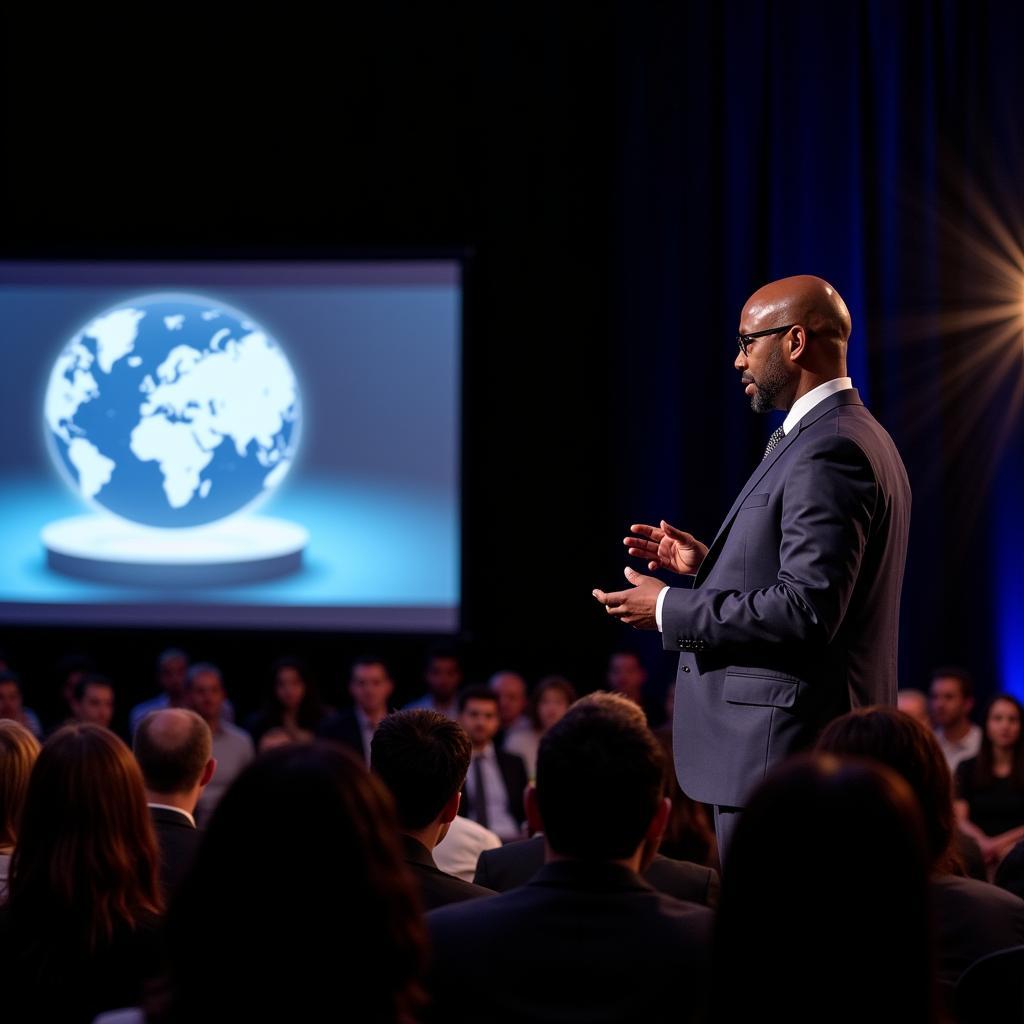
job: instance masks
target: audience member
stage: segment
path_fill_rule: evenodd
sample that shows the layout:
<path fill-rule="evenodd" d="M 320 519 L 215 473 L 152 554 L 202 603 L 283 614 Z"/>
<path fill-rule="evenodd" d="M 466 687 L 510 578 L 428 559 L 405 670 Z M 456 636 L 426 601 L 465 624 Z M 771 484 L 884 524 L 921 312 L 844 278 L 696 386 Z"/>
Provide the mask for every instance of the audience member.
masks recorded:
<path fill-rule="evenodd" d="M 10 860 L 17 841 L 18 829 L 32 768 L 40 750 L 38 741 L 28 729 L 15 720 L 1 719 L 0 724 L 0 903 L 6 902 Z"/>
<path fill-rule="evenodd" d="M 73 720 L 72 702 L 75 685 L 86 675 L 95 673 L 98 669 L 92 657 L 84 653 L 73 653 L 61 657 L 56 664 L 55 669 L 57 688 L 56 698 L 58 707 L 55 709 L 51 707 L 48 714 L 44 715 L 44 721 L 64 724 Z"/>
<path fill-rule="evenodd" d="M 474 882 L 480 856 L 487 851 L 502 847 L 502 842 L 499 836 L 467 817 L 457 814 L 449 824 L 448 831 L 433 850 L 434 862 L 440 870 L 468 882 Z"/>
<path fill-rule="evenodd" d="M 0 673 L 0 720 L 9 720 L 16 721 L 30 731 L 37 739 L 41 739 L 43 734 L 41 723 L 34 711 L 24 706 L 22 689 L 19 677 L 9 670 L 5 670 Z"/>
<path fill-rule="evenodd" d="M 931 729 L 932 725 L 929 713 L 929 706 L 928 697 L 920 690 L 909 688 L 897 690 L 897 709 L 909 715 L 925 727 Z"/>
<path fill-rule="evenodd" d="M 562 717 L 577 698 L 575 690 L 569 681 L 559 676 L 547 676 L 537 684 L 530 702 L 529 729 L 518 731 L 504 741 L 504 749 L 523 758 L 529 779 L 535 779 L 537 754 L 542 736 Z"/>
<path fill-rule="evenodd" d="M 228 1021 L 318 1021 L 330 1018 L 387 1024 L 418 1019 L 426 938 L 413 881 L 402 860 L 392 803 L 382 784 L 347 752 L 331 744 L 280 747 L 262 755 L 241 773 L 216 809 L 195 862 L 171 906 L 166 929 L 168 973 L 165 985 L 148 1010 L 149 1021 L 223 1024 Z"/>
<path fill-rule="evenodd" d="M 637 652 L 630 649 L 622 649 L 613 652 L 609 657 L 607 669 L 607 684 L 610 691 L 624 696 L 640 706 L 644 707 L 644 688 L 647 678 L 647 673 Z"/>
<path fill-rule="evenodd" d="M 351 709 L 342 709 L 322 722 L 318 730 L 320 736 L 347 746 L 368 765 L 370 761 L 371 742 L 375 731 L 390 710 L 390 700 L 395 688 L 388 667 L 380 657 L 366 655 L 355 659 L 351 667 L 348 688 L 353 704 Z"/>
<path fill-rule="evenodd" d="M 976 879 L 961 876 L 952 798 L 952 783 L 945 757 L 932 731 L 904 713 L 882 706 L 854 710 L 829 724 L 818 741 L 818 750 L 839 756 L 867 758 L 887 766 L 909 784 L 921 810 L 929 855 L 931 907 L 935 932 L 938 977 L 947 1000 L 964 969 L 983 955 L 1024 942 L 1024 902 Z"/>
<path fill-rule="evenodd" d="M 203 790 L 214 775 L 216 764 L 212 757 L 212 735 L 206 722 L 194 711 L 182 708 L 169 708 L 148 713 L 141 721 L 134 735 L 133 748 L 144 778 L 147 800 L 160 851 L 160 877 L 164 895 L 174 892 L 196 854 L 200 839 L 194 816 L 196 805 Z"/>
<path fill-rule="evenodd" d="M 75 722 L 93 724 L 109 729 L 114 715 L 115 695 L 112 683 L 104 676 L 91 672 L 81 677 L 74 685 L 71 702 L 72 716 Z"/>
<path fill-rule="evenodd" d="M 507 750 L 507 741 L 522 733 L 530 733 L 531 725 L 527 712 L 529 700 L 529 693 L 526 681 L 519 673 L 509 670 L 500 670 L 492 675 L 488 682 L 488 687 L 497 695 L 500 721 L 500 730 L 495 742 Z"/>
<path fill-rule="evenodd" d="M 505 842 L 521 838 L 525 814 L 523 803 L 523 793 L 528 782 L 527 773 L 522 758 L 496 748 L 493 742 L 500 725 L 497 696 L 486 687 L 471 687 L 461 693 L 459 700 L 460 720 L 472 743 L 472 756 L 469 774 L 465 782 L 464 799 L 458 811 L 496 833 Z"/>
<path fill-rule="evenodd" d="M 401 830 L 405 861 L 417 879 L 425 908 L 430 909 L 451 903 L 492 895 L 490 891 L 439 870 L 431 853 L 447 832 L 451 821 L 456 817 L 463 785 L 469 767 L 471 746 L 469 738 L 462 727 L 439 713 L 425 710 L 397 712 L 385 718 L 373 736 L 371 751 L 371 769 L 382 779 L 394 798 Z"/>
<path fill-rule="evenodd" d="M 463 675 L 461 663 L 458 654 L 452 649 L 440 647 L 435 649 L 428 655 L 425 673 L 425 680 L 428 692 L 422 697 L 406 705 L 406 710 L 428 709 L 436 711 L 454 720 L 459 717 L 459 709 L 457 693 L 462 683 Z"/>
<path fill-rule="evenodd" d="M 961 828 L 976 839 L 989 866 L 993 870 L 1014 845 L 1024 838 L 1024 739 L 1021 728 L 1022 706 L 1014 697 L 1004 694 L 993 697 L 986 710 L 984 731 L 977 756 L 960 762 L 956 768 L 957 816 Z"/>
<path fill-rule="evenodd" d="M 974 706 L 973 681 L 970 675 L 962 669 L 954 667 L 939 668 L 933 672 L 929 690 L 931 719 L 942 750 L 952 773 L 961 761 L 977 756 L 980 746 L 982 735 L 980 727 L 970 721 L 969 716 Z"/>
<path fill-rule="evenodd" d="M 190 668 L 186 679 L 185 694 L 189 706 L 199 714 L 209 727 L 212 735 L 212 754 L 217 766 L 212 778 L 203 791 L 196 806 L 196 819 L 200 826 L 205 825 L 214 808 L 234 779 L 254 757 L 254 748 L 251 737 L 243 730 L 224 720 L 223 713 L 226 697 L 222 676 L 218 668 L 210 663 L 198 663 Z"/>
<path fill-rule="evenodd" d="M 270 692 L 264 707 L 252 715 L 246 723 L 246 728 L 258 749 L 263 750 L 265 738 L 270 745 L 292 742 L 311 743 L 316 731 L 327 716 L 307 669 L 299 660 L 292 658 L 281 658 L 272 667 Z"/>
<path fill-rule="evenodd" d="M 427 915 L 434 946 L 433 973 L 436 1021 L 452 1022 L 488 1019 L 508 1021 L 681 1022 L 700 1018 L 706 995 L 712 911 L 656 892 L 639 875 L 653 857 L 669 808 L 662 796 L 663 754 L 647 728 L 615 705 L 623 702 L 608 696 L 611 703 L 582 699 L 546 734 L 539 751 L 537 787 L 528 791 L 531 810 L 544 832 L 547 864 L 528 884 L 485 900 L 441 908 Z"/>
<path fill-rule="evenodd" d="M 0 980 L 4 1021 L 90 1021 L 102 1010 L 139 1004 L 144 981 L 158 970 L 157 918 L 161 908 L 156 840 L 147 810 L 142 775 L 127 746 L 110 731 L 92 724 L 74 724 L 59 729 L 43 746 L 31 775 L 11 867 L 8 904 L 0 910 Z"/>
<path fill-rule="evenodd" d="M 776 1018 L 789 1024 L 865 1024 L 911 1024 L 937 1021 L 927 894 L 928 854 L 921 814 L 909 785 L 886 767 L 865 762 L 843 762 L 823 754 L 790 760 L 771 774 L 752 796 L 739 820 L 727 854 L 715 947 L 713 1019 L 726 1023 Z"/>
<path fill-rule="evenodd" d="M 157 677 L 161 692 L 158 696 L 135 705 L 129 713 L 129 728 L 133 735 L 141 721 L 149 712 L 170 707 L 180 707 L 185 705 L 185 687 L 190 660 L 185 652 L 177 648 L 169 648 L 162 652 L 157 658 Z"/>

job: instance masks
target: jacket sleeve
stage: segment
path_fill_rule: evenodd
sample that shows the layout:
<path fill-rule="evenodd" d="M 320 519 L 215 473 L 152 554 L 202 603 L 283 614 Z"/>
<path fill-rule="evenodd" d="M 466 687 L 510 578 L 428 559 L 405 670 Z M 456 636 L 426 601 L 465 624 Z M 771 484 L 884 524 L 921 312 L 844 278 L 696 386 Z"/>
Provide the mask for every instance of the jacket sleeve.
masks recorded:
<path fill-rule="evenodd" d="M 672 650 L 703 650 L 769 643 L 824 645 L 831 641 L 842 624 L 864 557 L 878 501 L 878 486 L 872 466 L 860 446 L 848 438 L 832 435 L 795 449 L 783 489 L 778 579 L 775 585 L 753 591 L 671 588 L 665 598 L 662 614 L 664 648 Z"/>

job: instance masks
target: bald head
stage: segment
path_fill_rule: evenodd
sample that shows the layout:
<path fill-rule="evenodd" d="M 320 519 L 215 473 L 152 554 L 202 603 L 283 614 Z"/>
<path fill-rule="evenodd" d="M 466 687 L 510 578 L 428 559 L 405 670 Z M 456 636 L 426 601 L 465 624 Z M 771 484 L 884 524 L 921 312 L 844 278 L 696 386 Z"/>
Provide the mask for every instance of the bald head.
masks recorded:
<path fill-rule="evenodd" d="M 750 333 L 774 326 L 793 323 L 800 324 L 816 337 L 846 345 L 851 334 L 851 318 L 845 303 L 836 290 L 826 280 L 810 275 L 798 275 L 769 283 L 756 291 L 748 300 L 743 310 L 741 332 Z M 756 322 L 757 326 L 746 326 L 748 319 Z"/>
<path fill-rule="evenodd" d="M 212 753 L 212 736 L 208 725 L 196 712 L 185 709 L 170 708 L 152 712 L 143 719 L 135 734 L 133 749 L 149 791 L 160 794 L 175 794 L 186 793 L 196 786 L 203 775 Z"/>

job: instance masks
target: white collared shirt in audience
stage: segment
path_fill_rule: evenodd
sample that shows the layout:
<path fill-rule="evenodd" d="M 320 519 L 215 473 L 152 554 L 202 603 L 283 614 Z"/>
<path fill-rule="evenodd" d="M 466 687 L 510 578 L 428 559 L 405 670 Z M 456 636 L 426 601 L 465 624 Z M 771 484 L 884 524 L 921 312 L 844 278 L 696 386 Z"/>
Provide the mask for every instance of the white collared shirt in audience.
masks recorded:
<path fill-rule="evenodd" d="M 482 852 L 500 847 L 503 843 L 498 835 L 478 823 L 464 816 L 457 816 L 451 823 L 445 837 L 433 850 L 435 864 L 443 871 L 469 882 L 473 881 L 479 857 Z"/>
<path fill-rule="evenodd" d="M 506 842 L 520 837 L 520 827 L 508 810 L 508 796 L 505 784 L 497 759 L 494 745 L 491 743 L 480 753 L 473 752 L 465 789 L 470 798 L 471 806 L 475 808 L 478 804 L 476 789 L 476 764 L 479 759 L 486 795 L 486 826 Z M 481 816 L 475 813 L 474 820 Z"/>
<path fill-rule="evenodd" d="M 952 773 L 956 768 L 960 762 L 977 756 L 980 750 L 982 731 L 978 725 L 972 723 L 967 733 L 960 740 L 951 740 L 945 737 L 941 730 L 936 730 L 936 738 Z"/>

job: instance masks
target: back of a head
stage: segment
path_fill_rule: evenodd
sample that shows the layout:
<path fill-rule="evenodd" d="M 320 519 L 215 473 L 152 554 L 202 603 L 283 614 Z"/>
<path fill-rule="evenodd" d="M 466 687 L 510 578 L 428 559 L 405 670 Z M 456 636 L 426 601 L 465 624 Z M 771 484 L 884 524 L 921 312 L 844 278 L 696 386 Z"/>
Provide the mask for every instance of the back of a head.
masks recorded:
<path fill-rule="evenodd" d="M 932 732 L 906 713 L 887 707 L 878 706 L 857 709 L 831 722 L 818 740 L 817 750 L 834 755 L 870 759 L 888 767 L 906 781 L 917 798 L 923 817 L 932 866 L 941 871 L 948 871 L 956 862 L 953 846 L 955 826 L 951 775 L 945 758 Z"/>
<path fill-rule="evenodd" d="M 18 829 L 32 769 L 41 747 L 31 732 L 19 723 L 4 718 L 0 722 L 0 849 L 14 845 L 17 839 Z"/>
<path fill-rule="evenodd" d="M 93 942 L 110 935 L 117 923 L 133 925 L 140 913 L 161 909 L 157 877 L 158 854 L 140 770 L 127 745 L 110 731 L 92 724 L 74 724 L 61 727 L 44 745 L 32 771 L 11 869 L 10 904 L 21 925 L 30 926 L 33 918 L 40 919 L 55 937 L 63 924 L 71 941 Z"/>
<path fill-rule="evenodd" d="M 928 857 L 920 811 L 907 783 L 887 768 L 867 761 L 842 761 L 822 754 L 792 759 L 770 776 L 755 793 L 741 815 L 725 863 L 715 953 L 717 1020 L 730 1021 L 776 1016 L 794 1022 L 932 1021 L 932 965 L 927 896 Z M 773 1015 L 772 993 L 779 994 Z"/>
<path fill-rule="evenodd" d="M 212 755 L 212 736 L 209 726 L 197 713 L 188 709 L 168 708 L 149 713 L 140 722 L 133 741 L 133 750 L 141 769 L 148 789 L 157 794 L 179 794 L 189 792 L 199 780 Z"/>
<path fill-rule="evenodd" d="M 463 727 L 445 716 L 431 710 L 407 710 L 388 715 L 375 730 L 371 745 L 371 768 L 385 784 L 393 796 L 402 828 L 409 830 L 422 829 L 432 822 L 451 798 L 464 784 L 471 759 L 471 742 Z"/>
<path fill-rule="evenodd" d="M 577 701 L 541 741 L 537 764 L 537 798 L 547 841 L 556 854 L 582 860 L 605 861 L 629 858 L 641 843 L 662 798 L 664 753 L 647 727 L 643 712 L 627 699 L 606 693 L 594 694 Z"/>
<path fill-rule="evenodd" d="M 260 756 L 240 774 L 216 808 L 192 871 L 183 881 L 167 919 L 166 936 L 170 968 L 169 1003 L 158 1016 L 168 1020 L 317 1019 L 340 997 L 353 1020 L 394 1020 L 402 1007 L 408 1009 L 416 1003 L 425 941 L 417 893 L 402 858 L 391 800 L 384 788 L 352 755 L 329 744 L 278 747 Z M 254 981 L 238 986 L 242 975 Z"/>

